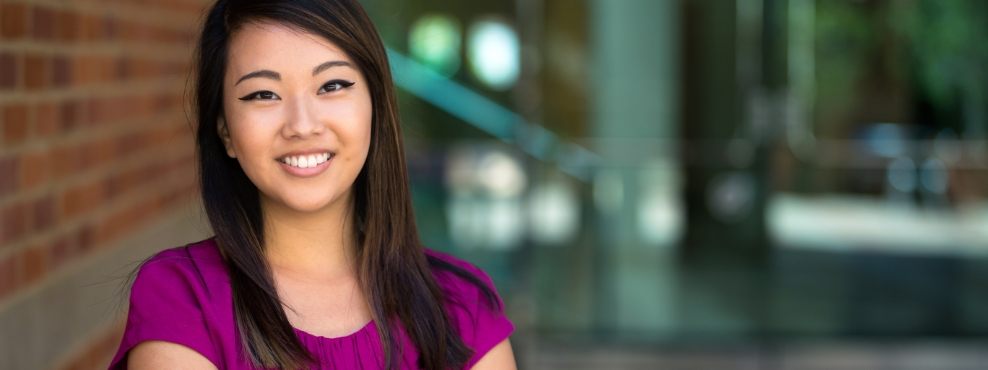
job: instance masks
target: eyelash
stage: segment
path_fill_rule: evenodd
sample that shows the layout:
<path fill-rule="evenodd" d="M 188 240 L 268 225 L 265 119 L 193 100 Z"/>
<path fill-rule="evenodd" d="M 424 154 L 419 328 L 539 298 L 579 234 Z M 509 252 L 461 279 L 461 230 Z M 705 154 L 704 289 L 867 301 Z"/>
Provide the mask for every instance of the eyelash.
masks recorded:
<path fill-rule="evenodd" d="M 338 79 L 337 80 L 333 80 L 323 84 L 319 91 L 321 91 L 328 86 L 333 85 L 338 85 L 339 87 L 331 91 L 337 91 L 345 89 L 354 86 L 355 82 Z M 330 90 L 326 92 L 331 92 Z"/>
<path fill-rule="evenodd" d="M 349 88 L 355 84 L 355 82 L 339 79 L 329 81 L 322 85 L 317 93 L 318 94 L 328 93 L 338 91 Z M 263 100 L 274 100 L 277 95 L 270 91 L 265 90 L 253 92 L 237 99 L 242 101 Z M 327 91 L 327 87 L 332 85 L 339 86 L 334 89 Z M 267 97 L 262 97 L 263 94 Z"/>

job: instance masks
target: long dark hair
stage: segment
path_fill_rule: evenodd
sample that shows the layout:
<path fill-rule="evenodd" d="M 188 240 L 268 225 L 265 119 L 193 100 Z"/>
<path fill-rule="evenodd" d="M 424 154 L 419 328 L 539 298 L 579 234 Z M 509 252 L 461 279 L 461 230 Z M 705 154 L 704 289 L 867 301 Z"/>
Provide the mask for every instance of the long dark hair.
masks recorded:
<path fill-rule="evenodd" d="M 205 209 L 230 275 L 236 321 L 245 351 L 257 366 L 295 369 L 304 367 L 314 360 L 297 338 L 283 310 L 263 253 L 263 217 L 258 191 L 235 160 L 227 157 L 217 130 L 218 120 L 222 117 L 223 79 L 231 34 L 247 22 L 266 21 L 287 25 L 325 38 L 345 51 L 365 77 L 371 96 L 373 113 L 370 148 L 366 161 L 353 185 L 353 231 L 357 241 L 357 273 L 361 288 L 368 300 L 384 351 L 383 365 L 388 369 L 399 365 L 395 358 L 401 355 L 397 334 L 403 328 L 420 354 L 418 366 L 427 369 L 461 368 L 472 355 L 444 310 L 444 295 L 432 275 L 432 267 L 450 271 L 480 287 L 492 308 L 501 309 L 492 291 L 474 275 L 461 268 L 425 255 L 416 230 L 409 193 L 395 93 L 385 50 L 372 22 L 356 0 L 294 0 L 240 1 L 218 0 L 206 15 L 196 55 L 194 107 L 198 125 L 196 138 L 202 197 Z"/>

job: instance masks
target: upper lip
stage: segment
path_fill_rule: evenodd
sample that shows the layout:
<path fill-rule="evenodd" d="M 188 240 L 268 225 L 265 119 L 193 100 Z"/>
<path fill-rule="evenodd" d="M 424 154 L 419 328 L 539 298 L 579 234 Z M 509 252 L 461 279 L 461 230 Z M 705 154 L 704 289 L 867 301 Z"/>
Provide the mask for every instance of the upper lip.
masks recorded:
<path fill-rule="evenodd" d="M 294 151 L 280 155 L 277 159 L 281 159 L 287 157 L 301 156 L 312 155 L 327 153 L 334 154 L 333 150 L 325 149 L 309 149 L 305 150 Z"/>

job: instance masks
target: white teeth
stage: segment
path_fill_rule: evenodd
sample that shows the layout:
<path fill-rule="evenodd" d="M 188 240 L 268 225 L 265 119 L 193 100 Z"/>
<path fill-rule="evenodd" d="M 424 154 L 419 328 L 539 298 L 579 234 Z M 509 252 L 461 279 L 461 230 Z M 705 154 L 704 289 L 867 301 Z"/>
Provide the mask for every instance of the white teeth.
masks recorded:
<path fill-rule="evenodd" d="M 281 162 L 294 167 L 301 168 L 311 168 L 325 162 L 331 158 L 331 153 L 323 153 L 321 154 L 313 155 L 297 156 L 285 157 L 281 159 Z"/>

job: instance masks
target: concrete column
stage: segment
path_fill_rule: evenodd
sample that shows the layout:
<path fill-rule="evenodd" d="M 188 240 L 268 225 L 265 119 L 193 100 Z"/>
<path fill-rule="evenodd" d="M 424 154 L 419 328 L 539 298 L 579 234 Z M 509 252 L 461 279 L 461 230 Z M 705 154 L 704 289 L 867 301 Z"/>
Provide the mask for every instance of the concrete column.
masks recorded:
<path fill-rule="evenodd" d="M 670 235 L 660 242 L 643 238 L 640 214 L 646 196 L 662 198 L 661 203 L 676 209 L 674 198 L 678 196 L 675 148 L 679 118 L 679 0 L 592 0 L 590 6 L 592 73 L 585 82 L 592 108 L 591 124 L 592 148 L 605 159 L 595 171 L 593 186 L 597 235 L 596 250 L 595 322 L 600 329 L 638 335 L 661 334 L 673 324 L 674 265 L 669 257 L 675 237 Z M 674 217 L 679 209 L 671 210 Z"/>

